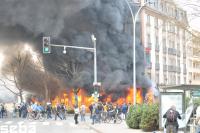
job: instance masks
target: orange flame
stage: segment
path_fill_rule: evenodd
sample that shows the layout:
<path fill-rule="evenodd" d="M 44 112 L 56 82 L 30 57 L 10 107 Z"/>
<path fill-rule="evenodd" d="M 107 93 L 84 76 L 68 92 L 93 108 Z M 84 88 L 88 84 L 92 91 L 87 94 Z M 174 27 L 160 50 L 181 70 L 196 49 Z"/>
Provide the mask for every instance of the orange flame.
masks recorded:
<path fill-rule="evenodd" d="M 101 96 L 105 96 L 104 99 L 101 99 L 103 103 L 104 102 L 112 102 L 115 104 L 121 105 L 125 102 L 126 103 L 133 103 L 133 88 L 129 88 L 125 94 L 124 98 L 123 96 L 119 97 L 116 101 L 113 102 L 112 96 L 111 94 L 109 95 L 108 96 L 105 92 L 101 92 L 100 94 Z M 55 97 L 52 101 L 53 106 L 55 106 L 60 103 L 62 103 L 69 107 L 73 107 L 75 104 L 75 96 L 73 92 L 74 91 L 71 91 L 67 93 L 65 92 L 60 95 Z M 80 89 L 80 91 L 78 93 L 78 105 L 84 104 L 87 107 L 95 101 L 93 97 L 92 96 L 88 96 L 85 90 L 84 89 Z M 137 104 L 142 104 L 144 99 L 142 93 L 143 95 L 142 88 L 137 88 L 136 101 Z M 147 103 L 153 103 L 153 93 L 152 89 L 148 89 L 148 91 L 145 97 L 145 101 L 147 101 Z M 72 88 L 71 90 L 73 90 Z"/>
<path fill-rule="evenodd" d="M 147 91 L 145 98 L 145 102 L 148 104 L 150 104 L 154 103 L 154 96 L 153 91 L 150 87 Z"/>

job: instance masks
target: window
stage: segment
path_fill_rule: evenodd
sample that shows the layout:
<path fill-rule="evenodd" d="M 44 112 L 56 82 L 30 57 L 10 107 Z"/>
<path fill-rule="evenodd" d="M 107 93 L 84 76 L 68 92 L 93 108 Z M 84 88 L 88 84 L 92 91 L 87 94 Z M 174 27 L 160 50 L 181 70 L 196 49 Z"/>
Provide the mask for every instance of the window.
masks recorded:
<path fill-rule="evenodd" d="M 180 84 L 180 76 L 178 76 L 178 84 Z"/>
<path fill-rule="evenodd" d="M 151 44 L 150 34 L 148 34 L 147 37 L 147 41 L 148 45 Z"/>
<path fill-rule="evenodd" d="M 156 63 L 159 64 L 159 55 L 156 55 Z"/>
<path fill-rule="evenodd" d="M 156 41 L 156 45 L 159 45 L 158 41 L 159 42 L 158 40 L 158 36 L 156 36 L 155 41 Z"/>
<path fill-rule="evenodd" d="M 146 55 L 146 60 L 147 66 L 151 65 L 151 55 L 152 54 L 148 53 Z"/>
<path fill-rule="evenodd" d="M 186 77 L 184 77 L 184 84 L 186 84 Z"/>
<path fill-rule="evenodd" d="M 158 28 L 158 18 L 155 18 L 154 20 L 155 28 Z"/>
<path fill-rule="evenodd" d="M 147 15 L 147 24 L 150 25 L 150 15 Z"/>
<path fill-rule="evenodd" d="M 156 80 L 157 85 L 159 82 L 159 73 L 156 73 L 156 79 L 155 77 Z"/>
<path fill-rule="evenodd" d="M 148 76 L 151 80 L 151 73 L 149 71 Z"/>
<path fill-rule="evenodd" d="M 178 59 L 177 62 L 177 66 L 181 67 L 180 66 L 180 59 Z"/>
<path fill-rule="evenodd" d="M 166 24 L 163 20 L 163 26 L 162 24 L 163 31 L 166 31 Z"/>
<path fill-rule="evenodd" d="M 163 47 L 166 48 L 166 39 L 164 37 L 163 42 Z"/>
<path fill-rule="evenodd" d="M 163 64 L 166 65 L 167 63 L 166 57 L 163 57 Z"/>

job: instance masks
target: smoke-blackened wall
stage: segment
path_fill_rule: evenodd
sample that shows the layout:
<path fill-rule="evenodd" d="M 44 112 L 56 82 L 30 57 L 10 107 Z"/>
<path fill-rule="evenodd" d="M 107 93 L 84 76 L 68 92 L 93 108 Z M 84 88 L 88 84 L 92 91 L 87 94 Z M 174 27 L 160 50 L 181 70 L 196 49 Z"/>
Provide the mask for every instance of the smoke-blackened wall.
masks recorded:
<path fill-rule="evenodd" d="M 37 50 L 42 51 L 42 36 L 51 36 L 52 43 L 57 44 L 81 46 L 94 47 L 91 38 L 91 34 L 95 35 L 97 39 L 97 53 L 98 75 L 98 81 L 103 83 L 103 88 L 108 90 L 121 89 L 125 89 L 132 84 L 132 73 L 133 68 L 132 55 L 132 35 L 131 31 L 133 25 L 129 24 L 127 29 L 127 23 L 130 23 L 130 12 L 126 3 L 124 0 L 58 0 L 42 0 L 44 1 L 36 0 L 2 0 L 0 6 L 0 38 L 7 40 L 15 40 L 25 42 L 30 42 Z M 93 78 L 93 53 L 87 51 L 81 50 L 67 49 L 67 54 L 65 55 L 61 54 L 63 49 L 52 47 L 52 54 L 46 55 L 43 56 L 46 68 L 53 73 L 60 76 L 68 86 L 76 86 L 88 88 L 92 88 Z M 137 84 L 142 87 L 147 87 L 152 86 L 144 74 L 144 52 L 139 40 L 140 28 L 138 25 L 137 28 L 136 63 L 137 69 Z"/>

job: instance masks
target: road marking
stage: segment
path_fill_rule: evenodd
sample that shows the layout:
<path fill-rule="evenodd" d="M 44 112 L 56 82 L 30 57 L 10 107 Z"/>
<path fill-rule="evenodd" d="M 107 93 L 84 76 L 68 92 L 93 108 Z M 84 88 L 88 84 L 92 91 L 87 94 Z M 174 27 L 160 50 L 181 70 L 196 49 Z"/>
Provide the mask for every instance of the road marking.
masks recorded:
<path fill-rule="evenodd" d="M 25 123 L 26 122 L 22 121 L 17 123 L 19 124 L 20 125 L 21 125 Z"/>
<path fill-rule="evenodd" d="M 31 125 L 35 125 L 37 123 L 35 122 L 30 122 Z"/>
<path fill-rule="evenodd" d="M 43 125 L 49 125 L 49 122 L 43 122 Z"/>
<path fill-rule="evenodd" d="M 5 122 L 5 124 L 10 124 L 14 122 L 12 121 L 9 121 Z"/>
<path fill-rule="evenodd" d="M 64 124 L 61 122 L 56 122 L 57 127 L 58 126 L 62 126 Z"/>

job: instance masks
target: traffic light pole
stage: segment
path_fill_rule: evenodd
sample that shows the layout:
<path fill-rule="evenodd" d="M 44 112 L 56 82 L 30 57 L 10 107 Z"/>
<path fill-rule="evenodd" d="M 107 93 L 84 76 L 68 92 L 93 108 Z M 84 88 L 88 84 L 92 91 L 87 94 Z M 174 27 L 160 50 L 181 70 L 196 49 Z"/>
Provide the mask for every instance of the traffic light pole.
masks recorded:
<path fill-rule="evenodd" d="M 49 46 L 54 47 L 63 47 L 65 51 L 66 48 L 80 49 L 89 51 L 94 53 L 94 79 L 93 86 L 97 85 L 98 84 L 97 79 L 97 61 L 96 46 L 96 39 L 94 35 L 92 35 L 91 38 L 94 45 L 94 48 L 86 47 L 73 46 L 67 45 L 61 45 L 51 44 L 50 42 Z"/>

